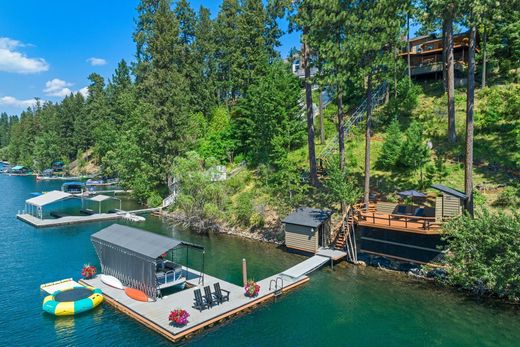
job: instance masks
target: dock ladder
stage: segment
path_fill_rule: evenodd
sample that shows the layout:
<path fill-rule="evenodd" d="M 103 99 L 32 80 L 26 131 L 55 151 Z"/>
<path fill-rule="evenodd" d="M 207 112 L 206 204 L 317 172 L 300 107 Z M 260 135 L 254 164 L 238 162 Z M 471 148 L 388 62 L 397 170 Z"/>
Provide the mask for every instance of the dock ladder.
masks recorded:
<path fill-rule="evenodd" d="M 270 292 L 273 287 L 273 282 L 274 284 L 274 296 L 275 298 L 279 296 L 283 293 L 283 286 L 284 288 L 283 278 L 279 276 L 274 279 L 271 279 L 270 282 L 269 286 L 269 290 Z M 280 280 L 280 286 L 279 288 L 278 284 Z"/>

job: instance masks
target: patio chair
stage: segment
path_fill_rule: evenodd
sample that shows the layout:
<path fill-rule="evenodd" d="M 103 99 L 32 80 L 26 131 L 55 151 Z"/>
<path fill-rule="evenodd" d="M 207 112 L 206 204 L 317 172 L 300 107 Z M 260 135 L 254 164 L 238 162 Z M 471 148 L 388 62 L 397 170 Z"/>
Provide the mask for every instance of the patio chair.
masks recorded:
<path fill-rule="evenodd" d="M 215 291 L 214 294 L 215 296 L 219 302 L 220 303 L 222 303 L 229 300 L 230 291 L 221 289 L 219 281 L 213 284 L 215 285 L 214 286 Z"/>
<path fill-rule="evenodd" d="M 205 286 L 204 289 L 204 293 L 205 293 L 204 297 L 209 307 L 211 307 L 214 305 L 218 304 L 218 301 L 214 299 L 213 294 L 211 291 L 211 290 L 210 286 Z"/>
<path fill-rule="evenodd" d="M 205 302 L 202 296 L 201 291 L 200 289 L 195 289 L 194 294 L 195 297 L 194 300 L 195 301 L 194 308 L 199 309 L 197 310 L 201 311 L 205 308 L 209 307 L 207 302 Z"/>

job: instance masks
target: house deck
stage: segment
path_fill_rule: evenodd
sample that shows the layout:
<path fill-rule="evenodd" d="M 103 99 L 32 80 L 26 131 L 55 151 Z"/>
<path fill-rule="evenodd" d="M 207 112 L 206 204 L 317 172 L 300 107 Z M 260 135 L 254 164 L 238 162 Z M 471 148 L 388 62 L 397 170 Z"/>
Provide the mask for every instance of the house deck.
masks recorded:
<path fill-rule="evenodd" d="M 144 302 L 136 301 L 127 296 L 124 291 L 105 285 L 98 277 L 88 280 L 81 280 L 80 283 L 100 288 L 103 292 L 106 302 L 151 329 L 172 341 L 177 341 L 221 320 L 244 311 L 251 307 L 274 297 L 281 292 L 287 291 L 303 284 L 310 279 L 306 276 L 292 278 L 279 273 L 257 282 L 260 286 L 260 292 L 256 298 L 247 298 L 242 287 L 204 273 L 204 283 L 202 283 L 197 271 L 188 268 L 187 280 L 189 288 L 160 298 L 153 302 Z M 212 289 L 215 282 L 220 282 L 221 288 L 230 291 L 229 301 L 202 311 L 193 308 L 194 300 L 194 290 L 210 284 Z M 170 311 L 178 308 L 185 309 L 190 315 L 188 324 L 182 327 L 172 326 L 168 320 Z M 275 282 L 277 278 L 283 278 L 283 288 L 275 288 L 274 283 L 270 289 L 271 282 Z"/>

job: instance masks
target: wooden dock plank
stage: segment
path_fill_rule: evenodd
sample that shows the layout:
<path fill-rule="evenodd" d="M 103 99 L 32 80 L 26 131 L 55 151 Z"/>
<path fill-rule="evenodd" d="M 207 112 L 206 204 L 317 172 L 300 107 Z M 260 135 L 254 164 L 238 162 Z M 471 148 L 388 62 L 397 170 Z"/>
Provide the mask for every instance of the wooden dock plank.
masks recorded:
<path fill-rule="evenodd" d="M 128 297 L 125 292 L 105 285 L 98 277 L 80 282 L 101 289 L 107 302 L 126 314 L 172 341 L 176 341 L 184 337 L 225 318 L 244 311 L 248 308 L 274 297 L 275 288 L 269 289 L 269 282 L 282 274 L 276 274 L 258 282 L 261 287 L 258 297 L 249 298 L 244 295 L 244 288 L 218 278 L 205 274 L 204 285 L 211 285 L 216 282 L 220 282 L 222 289 L 230 290 L 230 300 L 224 303 L 202 311 L 197 310 L 193 307 L 194 290 L 203 286 L 195 286 L 158 299 L 154 302 L 139 302 Z M 183 327 L 172 326 L 168 320 L 169 311 L 179 308 L 187 310 L 190 315 L 188 324 Z M 308 277 L 304 276 L 297 279 L 293 279 L 284 277 L 284 286 L 283 291 L 287 291 L 308 281 Z M 194 269 L 187 269 L 194 275 L 198 274 Z"/>

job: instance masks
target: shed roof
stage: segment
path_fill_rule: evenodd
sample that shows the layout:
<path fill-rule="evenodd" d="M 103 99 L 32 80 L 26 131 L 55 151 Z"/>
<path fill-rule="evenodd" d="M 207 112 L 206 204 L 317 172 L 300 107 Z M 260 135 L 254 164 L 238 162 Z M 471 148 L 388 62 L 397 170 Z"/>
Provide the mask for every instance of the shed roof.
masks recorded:
<path fill-rule="evenodd" d="M 181 241 L 140 229 L 118 224 L 114 224 L 91 235 L 91 240 L 94 242 L 98 242 L 107 243 L 119 249 L 123 248 L 137 254 L 140 254 L 150 258 L 157 258 L 166 252 L 182 244 Z"/>
<path fill-rule="evenodd" d="M 328 220 L 332 216 L 332 211 L 306 207 L 302 207 L 297 209 L 292 213 L 285 218 L 282 222 L 288 224 L 293 224 L 311 227 L 315 228 L 319 226 Z"/>
<path fill-rule="evenodd" d="M 56 190 L 54 190 L 27 200 L 26 199 L 26 203 L 34 206 L 41 207 L 62 200 L 66 199 L 74 195 L 68 193 Z"/>
<path fill-rule="evenodd" d="M 431 187 L 442 192 L 456 197 L 463 200 L 466 200 L 467 198 L 466 194 L 462 192 L 452 188 L 442 185 L 438 184 L 435 184 L 431 186 Z"/>
<path fill-rule="evenodd" d="M 12 166 L 12 170 L 21 170 L 27 167 L 19 165 L 18 165 L 13 167 Z"/>

